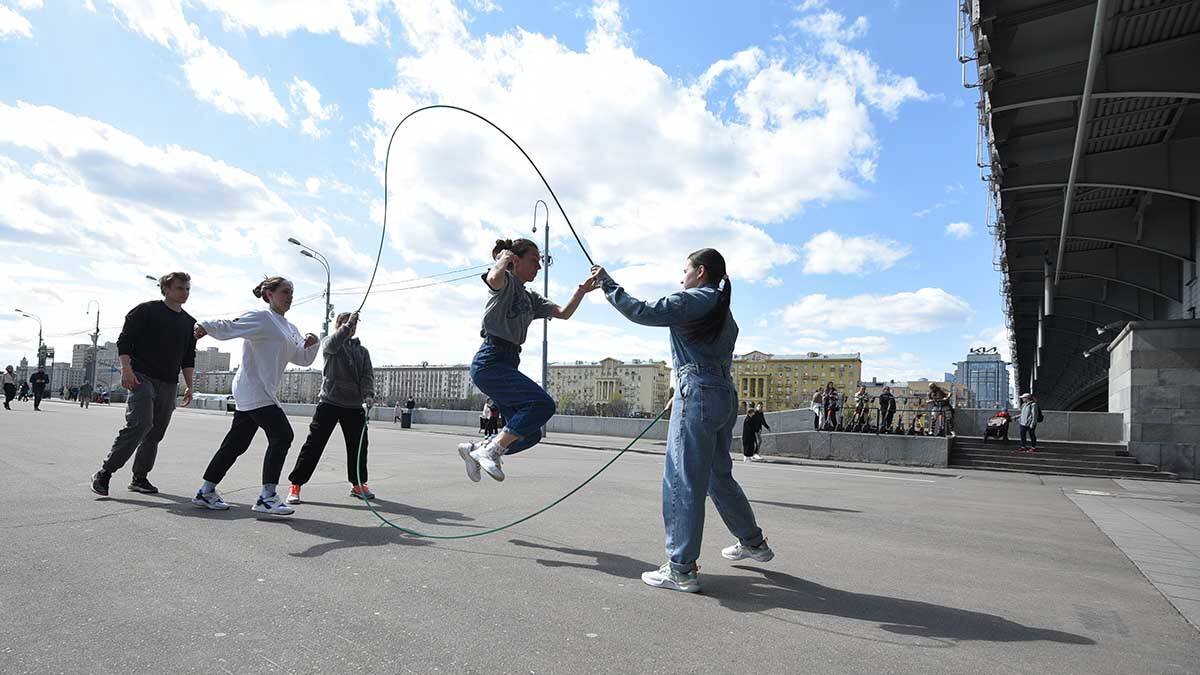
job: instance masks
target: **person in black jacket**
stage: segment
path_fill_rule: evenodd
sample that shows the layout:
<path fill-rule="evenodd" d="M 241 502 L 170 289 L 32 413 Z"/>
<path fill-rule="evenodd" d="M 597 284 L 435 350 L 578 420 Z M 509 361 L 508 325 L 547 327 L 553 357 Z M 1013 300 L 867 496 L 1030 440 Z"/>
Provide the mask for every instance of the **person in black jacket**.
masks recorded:
<path fill-rule="evenodd" d="M 40 411 L 40 403 L 45 395 L 45 389 L 50 381 L 49 375 L 44 372 L 44 367 L 38 366 L 37 371 L 30 376 L 29 381 L 32 389 L 34 401 L 34 411 Z"/>
<path fill-rule="evenodd" d="M 755 423 L 757 412 L 752 403 L 747 402 L 745 416 L 743 420 L 742 431 L 743 459 L 744 462 L 751 460 L 755 453 L 755 438 L 757 433 L 757 429 Z"/>
<path fill-rule="evenodd" d="M 104 462 L 92 478 L 92 491 L 102 496 L 108 496 L 110 476 L 134 456 L 132 480 L 127 488 L 131 491 L 153 494 L 159 491 L 148 479 L 149 472 L 153 469 L 159 444 L 164 436 L 176 405 L 176 390 L 181 369 L 186 385 L 182 405 L 186 407 L 191 402 L 196 340 L 193 333 L 195 321 L 182 307 L 190 295 L 190 276 L 182 272 L 172 272 L 159 278 L 159 287 L 164 299 L 140 303 L 127 313 L 117 344 L 122 369 L 121 384 L 130 391 L 127 401 L 126 424 L 118 433 Z"/>
<path fill-rule="evenodd" d="M 891 392 L 889 387 L 885 386 L 878 398 L 879 406 L 879 430 L 882 431 L 890 430 L 896 409 L 895 397 Z"/>
<path fill-rule="evenodd" d="M 752 462 L 761 460 L 760 452 L 762 443 L 762 429 L 765 428 L 770 431 L 769 423 L 767 424 L 763 408 L 763 404 L 759 403 L 756 407 L 756 430 L 755 437 L 754 454 L 751 458 Z"/>
<path fill-rule="evenodd" d="M 286 504 L 301 504 L 301 486 L 311 479 L 335 426 L 341 426 L 346 446 L 348 479 L 351 485 L 350 496 L 362 499 L 375 498 L 367 484 L 367 460 L 368 439 L 365 433 L 366 413 L 374 404 L 374 374 L 369 352 L 355 336 L 358 320 L 358 313 L 343 312 L 336 317 L 336 330 L 324 340 L 321 347 L 324 360 L 321 394 L 309 428 L 309 433 L 289 478 L 291 484 Z"/>

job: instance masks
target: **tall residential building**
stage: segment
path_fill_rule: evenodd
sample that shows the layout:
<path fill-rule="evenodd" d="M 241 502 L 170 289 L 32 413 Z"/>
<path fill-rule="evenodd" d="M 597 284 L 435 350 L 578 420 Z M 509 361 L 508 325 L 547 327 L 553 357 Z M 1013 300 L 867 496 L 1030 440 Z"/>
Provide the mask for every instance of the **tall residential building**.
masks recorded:
<path fill-rule="evenodd" d="M 285 370 L 281 377 L 278 393 L 279 401 L 283 403 L 314 403 L 318 401 L 321 389 L 322 377 L 322 371 L 317 369 L 305 368 Z"/>
<path fill-rule="evenodd" d="M 470 377 L 469 365 L 429 365 L 424 363 L 420 365 L 383 366 L 374 368 L 376 399 L 380 404 L 391 405 L 404 401 L 411 395 L 419 405 L 426 405 L 434 401 L 460 401 L 480 395 Z"/>
<path fill-rule="evenodd" d="M 1011 401 L 1008 365 L 993 348 L 987 349 L 972 349 L 966 360 L 956 363 L 955 381 L 966 388 L 968 395 L 968 403 L 963 407 L 994 409 L 1007 408 L 1011 406 Z"/>
<path fill-rule="evenodd" d="M 97 354 L 99 360 L 97 368 L 97 378 L 103 380 L 109 368 L 113 367 L 120 368 L 117 343 L 111 342 L 105 342 L 98 345 Z M 90 360 L 93 348 L 91 344 L 75 344 L 72 348 L 71 367 L 86 373 L 90 373 Z"/>
<path fill-rule="evenodd" d="M 238 369 L 228 370 L 194 372 L 193 388 L 195 393 L 232 394 L 232 383 Z"/>
<path fill-rule="evenodd" d="M 216 347 L 210 347 L 206 349 L 197 349 L 195 357 L 195 373 L 219 371 L 226 371 L 230 369 L 231 357 L 230 353 L 222 352 Z"/>
<path fill-rule="evenodd" d="M 670 368 L 662 361 L 635 359 L 625 362 L 612 358 L 606 358 L 598 362 L 550 363 L 549 368 L 549 393 L 558 401 L 560 410 L 564 412 L 595 409 L 595 412 L 625 415 L 639 415 L 658 412 L 666 405 L 670 384 Z M 623 400 L 622 410 L 616 410 L 612 405 L 615 400 Z"/>
<path fill-rule="evenodd" d="M 762 404 L 765 411 L 783 410 L 810 407 L 813 390 L 832 382 L 840 393 L 851 392 L 861 379 L 862 363 L 860 353 L 826 354 L 811 352 L 800 355 L 779 355 L 753 351 L 733 358 L 733 379 L 738 391 L 740 403 Z"/>

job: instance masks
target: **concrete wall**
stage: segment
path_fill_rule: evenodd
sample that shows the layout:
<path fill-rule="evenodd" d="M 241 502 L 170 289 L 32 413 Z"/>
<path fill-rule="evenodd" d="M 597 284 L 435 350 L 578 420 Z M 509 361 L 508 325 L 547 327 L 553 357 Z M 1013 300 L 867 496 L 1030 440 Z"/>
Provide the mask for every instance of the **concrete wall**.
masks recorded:
<path fill-rule="evenodd" d="M 1130 322 L 1110 345 L 1109 392 L 1109 410 L 1122 415 L 1124 437 L 1130 453 L 1141 462 L 1157 465 L 1163 470 L 1176 473 L 1185 478 L 1200 478 L 1200 349 L 1200 320 Z"/>
<path fill-rule="evenodd" d="M 1037 436 L 1041 440 L 1110 443 L 1124 443 L 1122 414 L 1110 412 L 1078 412 L 1043 410 L 1044 421 L 1037 426 Z M 958 435 L 979 437 L 983 435 L 987 420 L 995 414 L 996 410 L 982 409 L 958 409 L 955 413 L 955 430 Z M 1010 436 L 1016 436 L 1016 420 L 1019 410 L 1009 410 L 1013 420 Z"/>
<path fill-rule="evenodd" d="M 763 436 L 762 454 L 822 460 L 838 460 L 912 466 L 947 467 L 951 439 L 938 437 L 886 435 L 835 432 L 793 431 Z"/>

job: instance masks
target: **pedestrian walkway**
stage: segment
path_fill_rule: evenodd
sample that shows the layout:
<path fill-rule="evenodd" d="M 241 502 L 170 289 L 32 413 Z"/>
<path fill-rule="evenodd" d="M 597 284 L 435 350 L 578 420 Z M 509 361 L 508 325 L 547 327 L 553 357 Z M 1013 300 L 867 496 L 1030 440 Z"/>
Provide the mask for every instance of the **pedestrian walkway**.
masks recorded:
<path fill-rule="evenodd" d="M 1123 490 L 1110 492 L 1097 490 L 1070 490 L 1067 495 L 1134 564 L 1192 625 L 1200 631 L 1200 484 L 1191 483 L 1169 484 L 1153 484 L 1129 480 L 1114 481 Z"/>

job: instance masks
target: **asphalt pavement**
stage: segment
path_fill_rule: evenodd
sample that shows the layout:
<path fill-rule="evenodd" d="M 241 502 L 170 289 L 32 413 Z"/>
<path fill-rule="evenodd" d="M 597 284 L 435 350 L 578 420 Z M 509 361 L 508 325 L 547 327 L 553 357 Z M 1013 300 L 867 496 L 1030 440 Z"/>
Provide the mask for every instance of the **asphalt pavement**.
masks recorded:
<path fill-rule="evenodd" d="M 1200 634 L 1069 497 L 1076 490 L 1121 490 L 1109 479 L 1032 477 L 975 472 L 923 475 L 780 463 L 736 464 L 735 470 L 777 555 L 766 564 L 724 561 L 718 551 L 733 540 L 710 505 L 700 566 L 703 594 L 691 595 L 646 587 L 638 575 L 662 564 L 661 455 L 629 452 L 586 488 L 551 511 L 507 531 L 473 539 L 437 541 L 408 536 L 384 526 L 347 491 L 345 450 L 336 433 L 294 517 L 261 520 L 249 509 L 258 493 L 265 440 L 261 434 L 219 487 L 233 509 L 214 513 L 188 503 L 231 418 L 222 414 L 177 410 L 150 479 L 162 490 L 157 496 L 127 492 L 128 467 L 114 476 L 109 499 L 91 494 L 89 480 L 123 421 L 123 406 L 79 407 L 51 400 L 39 414 L 27 406 L 0 412 L 0 609 L 0 673 L 210 672 L 245 673 L 413 672 L 522 673 L 630 672 L 899 673 L 1200 673 Z M 612 456 L 612 450 L 588 449 L 586 440 L 541 446 L 505 460 L 505 482 L 466 480 L 452 434 L 378 424 L 371 429 L 370 480 L 380 511 L 403 526 L 440 534 L 468 533 L 518 519 L 571 489 Z M 307 420 L 292 418 L 297 433 L 284 481 L 305 435 Z"/>

